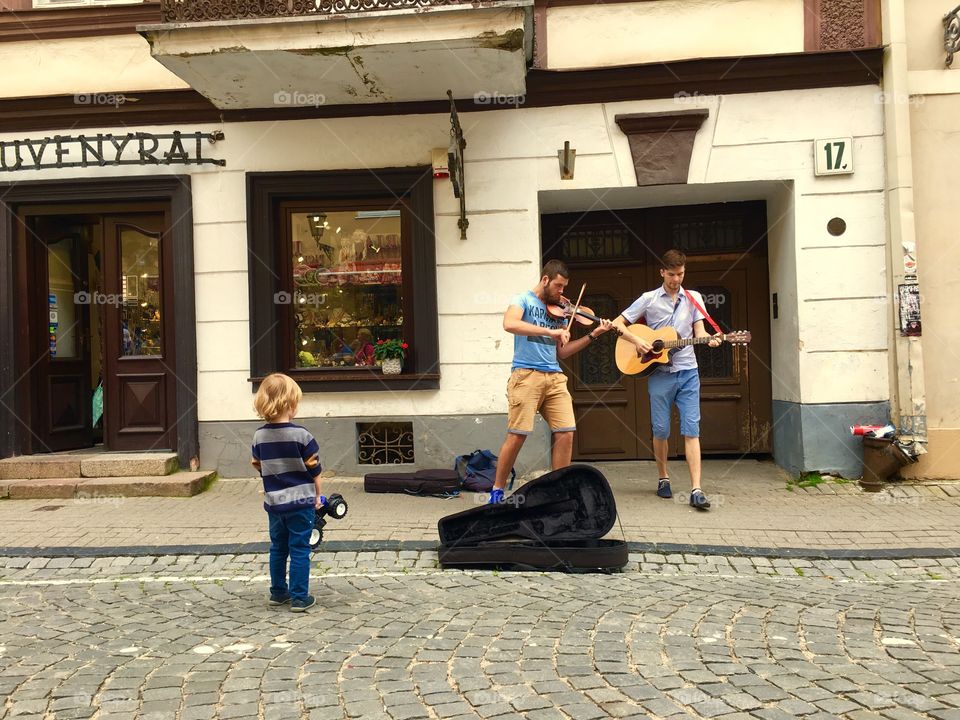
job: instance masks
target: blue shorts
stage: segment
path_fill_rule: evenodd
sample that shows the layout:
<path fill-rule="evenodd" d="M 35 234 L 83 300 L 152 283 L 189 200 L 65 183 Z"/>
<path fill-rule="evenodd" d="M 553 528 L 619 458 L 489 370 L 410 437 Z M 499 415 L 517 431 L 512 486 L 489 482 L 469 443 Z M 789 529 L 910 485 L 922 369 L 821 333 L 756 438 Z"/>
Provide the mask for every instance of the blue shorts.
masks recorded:
<path fill-rule="evenodd" d="M 699 437 L 700 411 L 700 384 L 698 368 L 692 368 L 675 372 L 657 371 L 651 374 L 648 379 L 648 387 L 653 435 L 655 439 L 669 439 L 672 406 L 676 404 L 680 417 L 680 430 L 682 435 L 688 437 Z"/>

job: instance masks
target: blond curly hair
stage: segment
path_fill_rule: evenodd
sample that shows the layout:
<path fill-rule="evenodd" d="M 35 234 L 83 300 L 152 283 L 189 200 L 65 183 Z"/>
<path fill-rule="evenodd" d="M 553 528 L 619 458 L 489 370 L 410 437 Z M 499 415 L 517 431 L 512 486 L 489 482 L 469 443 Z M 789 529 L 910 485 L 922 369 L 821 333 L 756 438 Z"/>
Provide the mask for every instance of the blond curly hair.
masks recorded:
<path fill-rule="evenodd" d="M 271 423 L 277 418 L 290 412 L 295 412 L 302 397 L 302 391 L 298 384 L 290 377 L 281 373 L 271 373 L 261 383 L 254 399 L 254 407 L 259 417 Z"/>

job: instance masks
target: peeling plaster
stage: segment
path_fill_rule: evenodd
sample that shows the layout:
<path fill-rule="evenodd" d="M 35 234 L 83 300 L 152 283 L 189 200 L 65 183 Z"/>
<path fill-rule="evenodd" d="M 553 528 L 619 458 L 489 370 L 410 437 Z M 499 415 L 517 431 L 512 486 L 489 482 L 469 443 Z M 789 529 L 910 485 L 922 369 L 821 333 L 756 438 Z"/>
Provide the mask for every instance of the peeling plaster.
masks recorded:
<path fill-rule="evenodd" d="M 477 38 L 479 42 L 479 47 L 488 49 L 501 50 L 515 52 L 523 49 L 523 39 L 524 33 L 523 29 L 515 29 L 498 36 L 494 31 L 488 31 L 480 34 Z"/>

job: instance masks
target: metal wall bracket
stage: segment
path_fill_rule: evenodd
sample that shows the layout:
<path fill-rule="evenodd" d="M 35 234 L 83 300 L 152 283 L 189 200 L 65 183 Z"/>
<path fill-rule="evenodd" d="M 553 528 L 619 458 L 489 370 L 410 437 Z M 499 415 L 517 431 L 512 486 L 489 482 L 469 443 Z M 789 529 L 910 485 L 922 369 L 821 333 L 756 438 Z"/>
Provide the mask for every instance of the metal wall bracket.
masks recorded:
<path fill-rule="evenodd" d="M 944 49 L 947 54 L 945 61 L 945 66 L 949 68 L 952 64 L 954 54 L 960 52 L 960 5 L 959 5 L 944 16 L 943 20 L 944 30 Z"/>

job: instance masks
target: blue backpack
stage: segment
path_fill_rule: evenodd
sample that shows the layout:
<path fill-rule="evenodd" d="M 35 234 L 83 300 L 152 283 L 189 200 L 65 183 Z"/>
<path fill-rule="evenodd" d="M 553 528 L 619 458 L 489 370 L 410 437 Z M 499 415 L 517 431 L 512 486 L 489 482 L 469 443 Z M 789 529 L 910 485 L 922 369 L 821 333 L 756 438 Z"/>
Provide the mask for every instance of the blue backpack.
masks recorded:
<path fill-rule="evenodd" d="M 482 450 L 478 449 L 469 454 L 456 457 L 454 467 L 459 477 L 462 489 L 471 492 L 489 492 L 493 487 L 495 479 L 498 458 L 489 450 Z M 511 475 L 507 488 L 512 490 L 516 474 L 515 470 L 511 467 Z"/>

